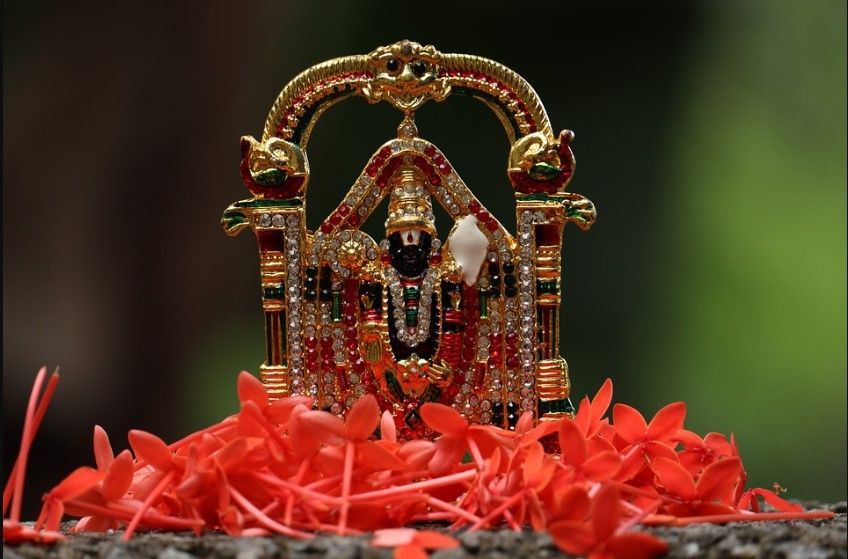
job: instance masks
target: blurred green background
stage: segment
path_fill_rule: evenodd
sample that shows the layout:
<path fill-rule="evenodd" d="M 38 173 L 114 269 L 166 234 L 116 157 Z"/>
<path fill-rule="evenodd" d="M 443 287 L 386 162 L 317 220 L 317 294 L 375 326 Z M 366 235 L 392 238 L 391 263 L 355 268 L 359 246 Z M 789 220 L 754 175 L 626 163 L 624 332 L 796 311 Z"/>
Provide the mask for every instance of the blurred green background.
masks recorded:
<path fill-rule="evenodd" d="M 573 128 L 578 165 L 572 188 L 596 202 L 600 219 L 588 235 L 572 227 L 566 232 L 562 349 L 571 366 L 575 396 L 594 393 L 607 375 L 615 380 L 615 396 L 650 415 L 669 401 L 686 400 L 691 430 L 735 432 L 753 485 L 783 484 L 791 497 L 842 501 L 846 496 L 846 9 L 843 1 L 757 1 L 741 2 L 426 2 L 186 2 L 120 6 L 114 3 L 4 3 L 4 271 L 3 294 L 4 473 L 14 459 L 29 385 L 40 364 L 62 365 L 63 380 L 34 448 L 26 511 L 34 516 L 40 495 L 78 464 L 91 463 L 91 426 L 104 425 L 119 450 L 130 428 L 144 428 L 171 440 L 235 410 L 235 376 L 240 369 L 257 370 L 263 347 L 255 244 L 249 234 L 229 240 L 217 224 L 225 205 L 248 195 L 238 176 L 239 135 L 259 135 L 270 103 L 295 73 L 328 58 L 361 52 L 407 37 L 449 52 L 468 52 L 502 61 L 528 79 L 543 99 L 556 129 Z M 504 170 L 508 146 L 499 124 L 481 103 L 454 98 L 421 108 L 417 118 L 421 134 L 439 145 L 472 189 L 505 223 L 515 222 Z M 355 100 L 335 107 L 321 120 L 309 146 L 313 175 L 308 219 L 316 225 L 335 204 L 375 148 L 392 136 L 399 117 L 391 108 Z"/>

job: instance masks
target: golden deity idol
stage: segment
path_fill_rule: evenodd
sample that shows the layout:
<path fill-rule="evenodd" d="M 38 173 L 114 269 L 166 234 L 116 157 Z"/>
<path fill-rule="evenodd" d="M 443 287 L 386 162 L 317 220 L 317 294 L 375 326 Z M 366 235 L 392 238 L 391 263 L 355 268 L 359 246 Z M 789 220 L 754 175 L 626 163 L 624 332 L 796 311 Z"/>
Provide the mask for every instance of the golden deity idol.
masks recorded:
<path fill-rule="evenodd" d="M 555 135 L 537 94 L 525 80 L 501 64 L 475 56 L 441 53 L 431 46 L 402 41 L 364 55 L 337 58 L 310 68 L 288 83 L 273 104 L 261 140 L 243 136 L 241 174 L 253 197 L 233 204 L 223 213 L 222 226 L 229 236 L 251 227 L 258 239 L 267 353 L 259 375 L 272 396 L 309 395 L 318 408 L 342 415 L 361 394 L 372 393 L 393 414 L 402 436 L 420 436 L 425 430 L 417 411 L 424 402 L 435 401 L 451 405 L 472 421 L 513 428 L 522 411 L 532 411 L 540 420 L 572 413 L 568 367 L 559 352 L 562 233 L 567 221 L 587 230 L 595 220 L 595 207 L 586 197 L 565 191 L 574 171 L 571 130 Z M 516 200 L 516 231 L 507 230 L 478 200 L 436 146 L 418 136 L 413 112 L 428 100 L 440 101 L 454 93 L 471 95 L 489 106 L 504 126 L 511 145 L 506 171 Z M 305 220 L 309 167 L 305 148 L 317 120 L 330 105 L 358 94 L 373 103 L 385 100 L 404 113 L 396 137 L 379 147 L 339 204 L 315 232 L 307 230 Z M 385 197 L 389 197 L 384 238 L 376 240 L 358 229 Z M 449 235 L 439 240 L 433 212 L 434 201 L 455 221 Z"/>

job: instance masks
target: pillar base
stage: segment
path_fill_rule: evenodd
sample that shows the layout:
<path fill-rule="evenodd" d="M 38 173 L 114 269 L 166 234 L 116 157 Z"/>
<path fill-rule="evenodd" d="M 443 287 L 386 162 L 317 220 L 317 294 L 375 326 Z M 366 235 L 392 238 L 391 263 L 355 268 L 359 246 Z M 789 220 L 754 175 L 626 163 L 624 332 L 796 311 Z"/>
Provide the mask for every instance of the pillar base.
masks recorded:
<path fill-rule="evenodd" d="M 271 366 L 264 364 L 260 366 L 259 378 L 266 388 L 270 399 L 274 401 L 287 396 L 290 394 L 289 383 L 289 378 L 288 371 L 286 366 Z"/>

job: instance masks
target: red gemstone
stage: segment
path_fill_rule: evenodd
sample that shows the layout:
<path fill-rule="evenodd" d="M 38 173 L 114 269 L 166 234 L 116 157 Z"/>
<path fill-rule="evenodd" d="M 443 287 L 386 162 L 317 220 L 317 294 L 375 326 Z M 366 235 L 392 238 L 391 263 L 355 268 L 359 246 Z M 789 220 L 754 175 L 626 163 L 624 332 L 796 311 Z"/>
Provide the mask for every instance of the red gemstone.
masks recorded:
<path fill-rule="evenodd" d="M 450 173 L 452 169 L 450 165 L 446 162 L 438 166 L 438 170 L 442 175 L 446 175 Z"/>
<path fill-rule="evenodd" d="M 392 154 L 392 149 L 388 146 L 384 146 L 378 153 L 378 154 L 381 158 L 386 159 Z"/>
<path fill-rule="evenodd" d="M 431 255 L 429 260 L 432 265 L 437 265 L 441 263 L 442 261 L 442 256 L 438 253 L 436 253 Z"/>
<path fill-rule="evenodd" d="M 349 224 L 354 227 L 357 227 L 361 222 L 360 218 L 358 214 L 353 214 L 348 220 Z"/>
<path fill-rule="evenodd" d="M 497 230 L 499 227 L 499 225 L 497 221 L 493 219 L 489 216 L 491 220 L 486 223 L 486 227 L 489 231 L 493 232 Z"/>
<path fill-rule="evenodd" d="M 384 265 L 388 265 L 391 264 L 391 255 L 387 254 L 384 253 L 381 257 L 381 261 Z"/>
<path fill-rule="evenodd" d="M 437 175 L 433 174 L 435 175 L 430 176 L 429 179 L 430 184 L 434 186 L 439 186 L 441 183 L 441 178 Z"/>
<path fill-rule="evenodd" d="M 313 336 L 310 336 L 305 339 L 305 345 L 310 348 L 315 348 L 317 345 L 317 338 Z"/>
<path fill-rule="evenodd" d="M 431 158 L 436 155 L 436 151 L 435 147 L 431 144 L 426 146 L 424 150 L 424 154 Z"/>
<path fill-rule="evenodd" d="M 371 177 L 372 177 L 376 176 L 379 169 L 378 165 L 371 163 L 366 168 L 366 174 Z"/>
<path fill-rule="evenodd" d="M 326 221 L 322 223 L 321 227 L 321 231 L 326 234 L 328 234 L 332 232 L 333 228 L 333 224 L 328 221 Z"/>
<path fill-rule="evenodd" d="M 480 204 L 476 200 L 472 200 L 469 204 L 469 209 L 472 213 L 476 214 L 481 208 Z"/>
<path fill-rule="evenodd" d="M 389 179 L 390 173 L 384 172 L 377 178 L 376 182 L 377 186 L 382 190 L 387 186 Z"/>
<path fill-rule="evenodd" d="M 510 332 L 506 334 L 505 338 L 507 343 L 511 345 L 515 344 L 517 341 L 517 334 L 514 332 Z"/>
<path fill-rule="evenodd" d="M 337 210 L 337 211 L 340 215 L 345 216 L 350 212 L 350 207 L 346 204 L 341 204 Z"/>
<path fill-rule="evenodd" d="M 517 355 L 516 355 L 512 353 L 506 358 L 506 364 L 508 369 L 514 369 L 518 367 L 519 361 Z"/>
<path fill-rule="evenodd" d="M 337 226 L 341 224 L 343 220 L 343 217 L 337 213 L 334 212 L 330 217 L 329 221 L 330 221 L 333 226 Z"/>

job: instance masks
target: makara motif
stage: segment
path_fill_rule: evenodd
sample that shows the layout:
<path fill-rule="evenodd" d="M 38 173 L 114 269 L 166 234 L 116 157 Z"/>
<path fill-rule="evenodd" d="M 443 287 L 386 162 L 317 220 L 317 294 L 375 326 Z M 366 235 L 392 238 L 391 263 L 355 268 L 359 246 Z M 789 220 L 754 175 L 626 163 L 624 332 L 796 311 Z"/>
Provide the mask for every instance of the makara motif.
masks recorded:
<path fill-rule="evenodd" d="M 537 94 L 523 78 L 499 63 L 475 56 L 442 53 L 431 47 L 403 40 L 364 55 L 339 58 L 311 67 L 291 81 L 274 101 L 261 140 L 243 136 L 241 174 L 253 197 L 232 204 L 224 213 L 221 225 L 230 236 L 250 227 L 258 238 L 267 354 L 259 375 L 273 396 L 309 395 L 319 408 L 342 415 L 361 394 L 374 393 L 383 409 L 392 410 L 402 437 L 426 434 L 417 409 L 427 401 L 450 404 L 472 421 L 513 428 L 521 412 L 530 411 L 542 420 L 572 413 L 568 367 L 559 350 L 562 234 L 567 221 L 587 230 L 597 216 L 593 204 L 583 196 L 565 191 L 574 171 L 571 130 L 555 135 Z M 503 125 L 511 143 L 506 172 L 516 197 L 516 230 L 510 231 L 479 202 L 438 148 L 418 135 L 413 112 L 426 101 L 441 101 L 453 93 L 471 95 L 491 108 Z M 306 149 L 313 124 L 330 105 L 358 94 L 371 102 L 389 102 L 403 113 L 397 136 L 379 147 L 338 206 L 314 232 L 306 229 L 304 214 L 310 172 Z M 376 240 L 358 229 L 385 197 L 389 198 L 384 238 Z M 439 240 L 432 204 L 439 203 L 455 223 L 448 237 Z"/>

